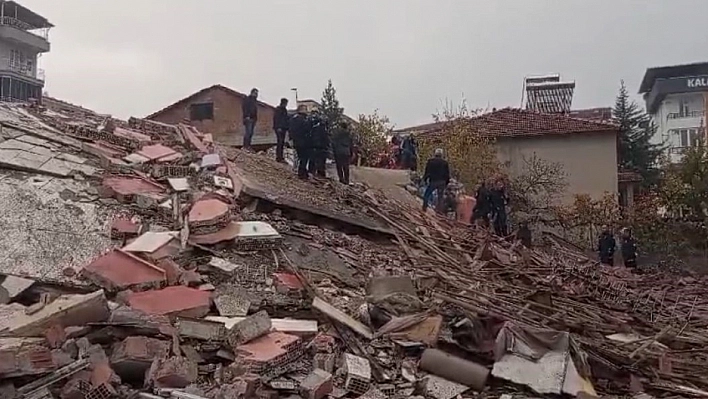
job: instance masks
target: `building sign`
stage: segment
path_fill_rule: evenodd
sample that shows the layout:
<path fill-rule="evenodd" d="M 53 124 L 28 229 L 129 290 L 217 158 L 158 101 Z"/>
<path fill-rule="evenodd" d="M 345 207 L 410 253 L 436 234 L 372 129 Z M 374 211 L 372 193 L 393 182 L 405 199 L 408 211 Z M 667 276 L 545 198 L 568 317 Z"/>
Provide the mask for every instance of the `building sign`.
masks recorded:
<path fill-rule="evenodd" d="M 690 78 L 686 79 L 687 87 L 692 89 L 697 88 L 708 88 L 708 77 L 699 77 L 695 78 Z"/>

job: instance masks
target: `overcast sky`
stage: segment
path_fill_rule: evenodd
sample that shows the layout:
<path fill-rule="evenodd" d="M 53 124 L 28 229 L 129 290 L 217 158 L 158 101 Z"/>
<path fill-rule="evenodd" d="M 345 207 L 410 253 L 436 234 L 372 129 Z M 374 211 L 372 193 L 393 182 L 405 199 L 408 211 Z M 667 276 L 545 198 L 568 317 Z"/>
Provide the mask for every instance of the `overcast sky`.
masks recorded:
<path fill-rule="evenodd" d="M 46 71 L 46 88 L 52 96 L 120 117 L 145 116 L 204 87 L 219 83 L 243 92 L 258 86 L 263 100 L 274 105 L 283 95 L 292 97 L 291 87 L 299 88 L 299 97 L 320 99 L 328 78 L 332 79 L 346 113 L 353 116 L 378 109 L 400 127 L 427 122 L 446 99 L 459 102 L 463 95 L 472 108 L 519 106 L 524 75 L 560 73 L 563 79 L 577 81 L 573 108 L 611 106 L 621 78 L 635 94 L 646 67 L 708 61 L 707 0 L 241 0 L 18 0 L 22 4 L 47 17 L 56 27 L 49 33 L 53 49 L 39 63 Z"/>

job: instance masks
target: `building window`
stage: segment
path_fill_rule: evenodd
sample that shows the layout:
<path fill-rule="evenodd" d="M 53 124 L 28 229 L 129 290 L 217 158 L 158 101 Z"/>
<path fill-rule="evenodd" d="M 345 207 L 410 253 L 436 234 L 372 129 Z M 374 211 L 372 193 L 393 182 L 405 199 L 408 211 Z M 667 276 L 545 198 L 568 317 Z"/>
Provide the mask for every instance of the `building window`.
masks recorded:
<path fill-rule="evenodd" d="M 679 100 L 679 115 L 680 117 L 684 117 L 688 116 L 690 112 L 689 105 L 689 100 L 683 98 Z"/>
<path fill-rule="evenodd" d="M 200 103 L 196 104 L 190 104 L 190 121 L 214 120 L 214 114 L 213 103 Z"/>
<path fill-rule="evenodd" d="M 701 137 L 701 129 L 697 128 L 692 128 L 688 129 L 675 129 L 673 132 L 679 136 L 679 147 L 684 148 L 689 147 L 693 147 L 697 146 Z"/>

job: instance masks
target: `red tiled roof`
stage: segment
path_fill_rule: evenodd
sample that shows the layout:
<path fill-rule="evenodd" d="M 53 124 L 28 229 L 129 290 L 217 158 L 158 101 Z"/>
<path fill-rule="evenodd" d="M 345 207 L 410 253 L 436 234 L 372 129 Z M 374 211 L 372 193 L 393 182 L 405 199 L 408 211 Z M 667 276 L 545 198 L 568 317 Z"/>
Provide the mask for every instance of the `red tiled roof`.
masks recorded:
<path fill-rule="evenodd" d="M 243 99 L 247 97 L 247 95 L 219 84 L 217 84 L 198 91 L 168 106 L 144 118 L 147 119 L 151 119 L 155 117 L 164 112 L 191 100 L 194 97 L 206 92 L 214 90 L 220 90 L 224 91 L 229 94 Z M 274 109 L 275 107 L 264 102 L 258 101 L 259 105 L 269 108 Z"/>
<path fill-rule="evenodd" d="M 618 132 L 618 127 L 613 124 L 575 118 L 560 114 L 548 114 L 518 109 L 506 108 L 469 119 L 470 123 L 475 131 L 487 137 L 509 137 L 532 136 L 603 132 Z M 434 134 L 439 132 L 442 127 L 436 124 L 428 133 Z"/>

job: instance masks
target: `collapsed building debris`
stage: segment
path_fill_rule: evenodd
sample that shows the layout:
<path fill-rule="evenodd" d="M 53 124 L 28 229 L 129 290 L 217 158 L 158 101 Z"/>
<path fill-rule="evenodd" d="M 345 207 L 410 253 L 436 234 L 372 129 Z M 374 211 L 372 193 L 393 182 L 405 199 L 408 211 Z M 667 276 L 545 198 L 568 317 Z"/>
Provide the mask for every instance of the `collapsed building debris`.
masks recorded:
<path fill-rule="evenodd" d="M 559 395 L 708 395 L 706 315 L 705 278 L 660 274 L 636 275 L 624 269 L 599 265 L 552 235 L 545 236 L 546 248 L 529 249 L 480 229 L 420 211 L 360 185 L 347 186 L 320 179 L 305 181 L 294 178 L 290 169 L 262 155 L 219 147 L 195 128 L 132 118 L 128 123 L 104 116 L 79 117 L 35 107 L 0 104 L 0 110 L 19 117 L 7 122 L 0 112 L 0 157 L 7 154 L 12 175 L 0 183 L 0 198 L 13 198 L 13 209 L 34 207 L 44 220 L 32 221 L 33 235 L 47 223 L 52 229 L 22 247 L 0 237 L 0 248 L 13 255 L 0 263 L 0 395 L 97 399 L 116 397 L 229 398 L 422 397 L 437 398 Z M 59 175 L 47 171 L 41 147 L 54 151 L 50 160 L 68 163 Z M 20 224 L 8 217 L 10 231 L 29 237 Z"/>

